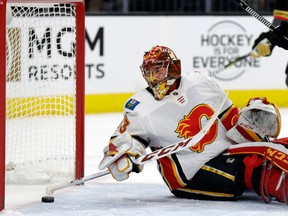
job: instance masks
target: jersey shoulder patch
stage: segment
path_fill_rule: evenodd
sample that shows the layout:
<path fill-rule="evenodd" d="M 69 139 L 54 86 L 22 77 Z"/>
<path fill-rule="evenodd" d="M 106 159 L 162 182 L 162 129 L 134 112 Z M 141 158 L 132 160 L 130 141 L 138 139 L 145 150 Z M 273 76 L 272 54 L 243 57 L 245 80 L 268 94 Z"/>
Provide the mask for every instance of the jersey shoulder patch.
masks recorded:
<path fill-rule="evenodd" d="M 125 108 L 130 110 L 134 111 L 134 110 L 136 107 L 137 106 L 141 103 L 135 99 L 132 98 L 128 100 L 125 105 Z"/>

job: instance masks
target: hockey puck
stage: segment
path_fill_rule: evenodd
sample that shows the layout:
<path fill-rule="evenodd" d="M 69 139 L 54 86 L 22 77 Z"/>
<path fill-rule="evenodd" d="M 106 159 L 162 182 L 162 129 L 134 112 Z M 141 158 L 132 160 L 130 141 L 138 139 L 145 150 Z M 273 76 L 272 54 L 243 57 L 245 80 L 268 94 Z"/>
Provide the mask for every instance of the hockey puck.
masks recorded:
<path fill-rule="evenodd" d="M 43 196 L 42 198 L 42 202 L 46 203 L 50 203 L 54 202 L 54 197 L 52 196 Z"/>

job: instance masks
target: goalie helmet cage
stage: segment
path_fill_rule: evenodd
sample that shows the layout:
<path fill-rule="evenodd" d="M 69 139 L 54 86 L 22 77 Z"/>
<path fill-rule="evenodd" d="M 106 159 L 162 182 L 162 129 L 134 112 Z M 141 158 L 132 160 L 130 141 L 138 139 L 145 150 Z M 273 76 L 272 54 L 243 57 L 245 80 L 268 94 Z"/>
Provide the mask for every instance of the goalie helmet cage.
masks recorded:
<path fill-rule="evenodd" d="M 76 179 L 84 177 L 84 83 L 85 55 L 84 51 L 85 41 L 85 5 L 84 0 L 0 0 L 0 12 L 1 16 L 0 23 L 1 30 L 0 51 L 0 152 L 1 156 L 0 173 L 0 210 L 5 209 L 5 184 L 11 183 L 16 184 L 28 184 L 57 182 L 68 179 Z M 12 23 L 9 19 L 6 27 L 6 17 L 12 16 Z M 7 9 L 11 8 L 11 12 Z"/>

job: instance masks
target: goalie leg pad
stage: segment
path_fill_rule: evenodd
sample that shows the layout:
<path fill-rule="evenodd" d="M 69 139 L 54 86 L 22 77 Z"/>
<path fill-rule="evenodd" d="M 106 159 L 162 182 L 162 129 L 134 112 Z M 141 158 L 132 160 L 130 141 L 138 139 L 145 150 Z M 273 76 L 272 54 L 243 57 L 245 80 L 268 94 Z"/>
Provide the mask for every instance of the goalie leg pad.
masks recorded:
<path fill-rule="evenodd" d="M 288 148 L 288 137 L 284 137 L 284 138 L 275 139 L 271 142 L 281 144 L 287 148 Z"/>
<path fill-rule="evenodd" d="M 245 165 L 244 179 L 244 183 L 247 189 L 254 190 L 255 186 L 255 183 L 253 187 L 253 183 L 252 180 L 259 182 L 259 177 L 257 181 L 257 178 L 254 176 L 253 178 L 253 171 L 257 168 L 263 163 L 263 159 L 258 157 L 258 155 L 254 154 L 251 156 L 246 156 L 243 161 Z M 258 185 L 257 183 L 256 185 Z M 257 188 L 258 190 L 258 187 Z"/>
<path fill-rule="evenodd" d="M 258 156 L 262 156 L 262 158 L 266 157 L 267 161 L 268 160 L 285 172 L 288 173 L 288 150 L 285 146 L 280 144 L 281 143 L 261 142 L 254 142 L 250 143 L 244 143 L 235 145 L 230 147 L 225 151 L 224 155 L 237 155 L 241 154 L 244 155 L 248 155 L 257 154 Z"/>
<path fill-rule="evenodd" d="M 244 180 L 245 185 L 248 189 L 252 189 L 261 197 L 263 201 L 267 203 L 271 202 L 273 196 L 280 202 L 288 203 L 288 179 L 287 175 L 288 171 L 288 149 L 282 145 L 278 143 L 267 143 L 263 142 L 261 143 L 239 144 L 228 149 L 228 153 L 230 151 L 231 155 L 235 154 L 236 155 L 242 154 L 247 155 L 243 161 L 245 165 Z"/>
<path fill-rule="evenodd" d="M 263 201 L 267 203 L 271 202 L 272 198 L 270 197 L 275 197 L 277 201 L 282 202 L 288 204 L 288 182 L 287 173 L 283 171 L 277 167 L 274 166 L 272 162 L 268 162 L 266 166 L 266 159 L 264 159 L 264 161 L 261 178 L 260 185 L 260 194 Z"/>
<path fill-rule="evenodd" d="M 273 196 L 274 197 L 275 197 L 277 201 L 287 203 L 288 205 L 288 177 L 286 172 L 273 165 L 273 162 L 268 161 L 267 158 L 258 157 L 257 155 L 252 155 L 261 160 L 262 160 L 262 165 L 258 167 L 253 170 L 253 175 L 251 175 L 250 179 L 246 179 L 250 177 L 245 175 L 245 183 L 250 181 L 253 185 L 252 190 L 254 190 L 262 199 L 265 203 L 267 203 L 271 202 Z M 249 156 L 250 161 L 252 157 Z M 246 184 L 247 188 L 249 187 Z"/>

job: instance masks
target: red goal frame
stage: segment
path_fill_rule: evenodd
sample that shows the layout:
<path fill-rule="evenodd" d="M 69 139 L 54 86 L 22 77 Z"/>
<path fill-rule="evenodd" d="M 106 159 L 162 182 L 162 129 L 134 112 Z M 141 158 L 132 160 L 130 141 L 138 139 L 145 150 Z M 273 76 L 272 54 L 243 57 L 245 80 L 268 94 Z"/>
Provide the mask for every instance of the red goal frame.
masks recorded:
<path fill-rule="evenodd" d="M 77 58 L 76 63 L 76 130 L 76 148 L 75 155 L 76 153 L 75 175 L 76 179 L 82 178 L 84 175 L 84 110 L 85 88 L 85 4 L 84 0 L 0 0 L 0 15 L 1 13 L 0 25 L 2 29 L 0 32 L 0 99 L 0 168 L 0 212 L 5 208 L 5 163 L 6 119 L 6 56 L 6 6 L 7 2 L 12 3 L 73 3 L 76 7 L 76 29 L 77 27 L 76 36 L 76 54 Z"/>

